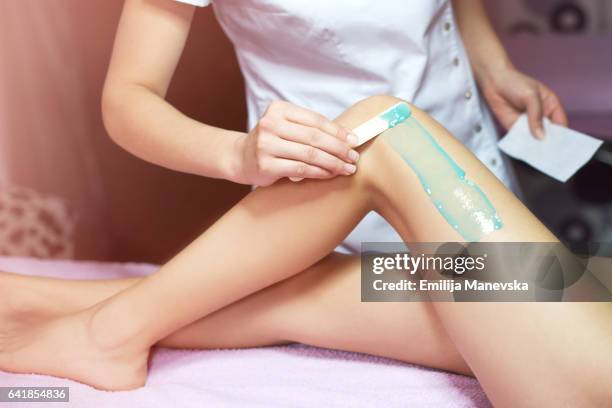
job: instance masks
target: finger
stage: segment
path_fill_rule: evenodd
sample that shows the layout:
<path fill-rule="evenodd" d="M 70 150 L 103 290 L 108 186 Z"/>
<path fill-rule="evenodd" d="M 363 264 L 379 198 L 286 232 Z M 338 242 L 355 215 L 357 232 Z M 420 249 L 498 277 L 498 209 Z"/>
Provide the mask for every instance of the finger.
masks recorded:
<path fill-rule="evenodd" d="M 551 121 L 565 127 L 569 127 L 569 120 L 567 115 L 564 109 L 561 105 L 558 105 L 552 112 L 550 116 Z"/>
<path fill-rule="evenodd" d="M 509 130 L 514 124 L 519 117 L 521 113 L 509 105 L 507 106 L 497 107 L 493 109 L 495 116 L 505 130 Z"/>
<path fill-rule="evenodd" d="M 314 147 L 322 150 L 346 162 L 351 163 L 356 163 L 359 157 L 358 152 L 352 149 L 338 139 L 316 128 L 301 125 L 288 121 L 284 121 L 277 129 L 278 135 L 283 139 Z"/>
<path fill-rule="evenodd" d="M 357 137 L 348 130 L 341 126 L 333 122 L 324 116 L 310 110 L 292 104 L 288 109 L 285 110 L 285 118 L 292 122 L 318 129 L 339 140 L 344 142 L 351 147 L 357 145 Z"/>
<path fill-rule="evenodd" d="M 348 175 L 356 172 L 356 166 L 345 162 L 330 154 L 322 150 L 315 147 L 282 139 L 270 147 L 268 153 L 276 157 L 300 162 L 323 169 L 333 174 L 339 174 Z"/>
<path fill-rule="evenodd" d="M 530 95 L 526 102 L 527 113 L 529 125 L 532 135 L 539 139 L 544 139 L 543 123 L 542 125 L 543 111 L 542 102 L 540 93 L 538 89 L 534 95 Z"/>
<path fill-rule="evenodd" d="M 547 117 L 553 122 L 566 127 L 568 126 L 568 118 L 566 113 L 558 97 L 554 92 L 544 85 L 541 85 L 542 87 L 541 93 L 544 95 L 544 115 Z"/>
<path fill-rule="evenodd" d="M 297 161 L 277 158 L 278 159 L 274 159 L 274 175 L 279 178 L 288 177 L 297 181 L 305 178 L 318 179 L 329 179 L 336 175 L 318 167 Z"/>

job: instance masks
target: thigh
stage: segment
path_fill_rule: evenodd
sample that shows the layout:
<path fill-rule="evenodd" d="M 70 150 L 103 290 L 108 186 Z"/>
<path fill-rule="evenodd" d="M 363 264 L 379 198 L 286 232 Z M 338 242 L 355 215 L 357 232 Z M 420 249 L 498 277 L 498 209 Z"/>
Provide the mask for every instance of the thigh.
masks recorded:
<path fill-rule="evenodd" d="M 302 273 L 257 292 L 210 315 L 172 335 L 159 344 L 170 347 L 211 348 L 255 347 L 298 342 L 321 347 L 366 353 L 451 371 L 469 374 L 469 370 L 436 317 L 430 303 L 361 303 L 360 290 L 360 258 L 333 253 Z"/>
<path fill-rule="evenodd" d="M 606 399 L 601 395 L 612 395 L 608 380 L 612 375 L 612 303 L 462 303 L 440 302 L 431 304 L 457 348 L 473 370 L 494 404 L 502 406 L 542 406 L 557 405 L 561 402 L 575 406 L 588 406 L 589 402 Z M 405 241 L 428 242 L 464 241 L 464 237 L 455 230 L 438 209 L 451 207 L 453 203 L 442 202 L 440 208 L 434 204 L 421 179 L 408 159 L 415 158 L 412 143 L 424 135 L 411 128 L 398 126 L 392 133 L 384 134 L 369 144 L 370 156 L 362 155 L 361 170 L 369 166 L 377 203 L 376 207 L 396 228 Z M 481 236 L 481 241 L 506 242 L 557 242 L 555 236 L 468 150 L 445 129 L 426 114 L 413 107 L 413 118 L 438 143 L 440 148 L 465 172 L 464 177 L 473 182 L 488 199 L 504 222 L 502 227 Z M 435 173 L 440 168 L 433 168 L 433 176 L 443 179 L 457 176 L 453 172 Z M 394 143 L 388 143 L 391 136 L 404 142 L 398 149 Z M 451 189 L 451 199 L 467 196 Z M 471 206 L 466 206 L 467 210 L 460 214 L 469 220 Z M 432 150 L 433 159 L 441 152 Z"/>
<path fill-rule="evenodd" d="M 294 305 L 288 312 L 285 320 L 289 323 L 290 336 L 293 340 L 318 346 L 360 352 L 397 359 L 406 362 L 467 374 L 472 374 L 446 333 L 431 304 L 426 302 L 361 302 L 361 271 L 359 258 L 335 254 L 313 267 L 309 272 L 299 276 L 293 284 L 305 289 L 300 296 L 293 298 Z"/>

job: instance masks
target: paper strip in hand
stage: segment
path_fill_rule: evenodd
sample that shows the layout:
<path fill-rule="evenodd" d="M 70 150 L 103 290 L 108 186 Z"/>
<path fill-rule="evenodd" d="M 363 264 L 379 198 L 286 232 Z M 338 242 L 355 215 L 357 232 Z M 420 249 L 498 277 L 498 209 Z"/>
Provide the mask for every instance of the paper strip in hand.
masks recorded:
<path fill-rule="evenodd" d="M 565 182 L 590 160 L 603 142 L 592 137 L 564 127 L 551 123 L 548 119 L 544 119 L 544 126 L 545 138 L 541 140 L 532 136 L 529 129 L 527 116 L 522 114 L 507 134 L 498 143 L 499 148 L 508 155 L 524 162 L 561 182 Z"/>

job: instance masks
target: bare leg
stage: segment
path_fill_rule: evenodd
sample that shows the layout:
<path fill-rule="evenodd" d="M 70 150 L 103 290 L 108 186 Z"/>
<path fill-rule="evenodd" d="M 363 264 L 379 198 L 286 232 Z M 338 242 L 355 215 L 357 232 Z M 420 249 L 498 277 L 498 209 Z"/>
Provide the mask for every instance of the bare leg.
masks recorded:
<path fill-rule="evenodd" d="M 13 358 L 23 362 L 21 366 L 8 368 L 69 376 L 105 388 L 121 389 L 140 385 L 144 380 L 148 347 L 171 332 L 251 292 L 303 269 L 327 252 L 368 209 L 376 208 L 393 223 L 405 240 L 432 241 L 462 240 L 434 210 L 414 175 L 380 137 L 365 150 L 357 176 L 324 182 L 308 182 L 298 186 L 283 182 L 254 192 L 157 274 L 140 282 L 94 308 L 51 322 L 28 343 L 21 337 L 0 356 L 0 366 L 6 367 Z M 603 403 L 610 392 L 605 379 L 610 377 L 612 329 L 610 304 L 435 304 L 436 309 L 455 343 L 496 405 L 545 405 Z M 464 148 L 424 114 L 416 110 L 414 114 L 495 203 L 501 218 L 513 221 L 489 237 L 493 240 L 552 241 L 554 237 Z M 374 98 L 354 107 L 340 121 L 351 127 L 395 101 L 391 99 Z M 72 335 L 73 346 L 67 356 L 79 356 L 81 367 L 58 370 L 43 351 L 63 344 Z M 574 379 L 575 368 L 590 363 L 588 375 Z M 566 327 L 581 328 L 568 333 Z M 330 232 L 329 224 L 333 222 L 336 229 Z"/>
<path fill-rule="evenodd" d="M 105 389 L 125 389 L 142 385 L 145 381 L 149 347 L 178 329 L 251 293 L 303 270 L 332 250 L 372 206 L 368 188 L 364 183 L 368 171 L 361 171 L 359 175 L 322 182 L 306 182 L 299 185 L 286 182 L 255 191 L 233 209 L 217 224 L 154 275 L 137 283 L 109 300 L 81 313 L 50 321 L 23 331 L 5 336 L 0 355 L 0 367 L 11 371 L 38 372 L 70 377 Z M 68 358 L 79 354 L 80 366 L 59 367 L 53 362 L 58 358 Z M 354 116 L 355 125 L 381 106 L 373 106 Z M 67 355 L 50 357 L 45 350 L 62 350 Z"/>
<path fill-rule="evenodd" d="M 178 330 L 160 341 L 157 345 L 173 348 L 189 348 L 198 349 L 252 347 L 297 342 L 319 346 L 378 355 L 425 366 L 467 374 L 471 372 L 442 328 L 429 303 L 362 303 L 360 297 L 360 266 L 358 258 L 333 254 L 302 273 L 257 292 Z M 0 320 L 3 325 L 11 324 L 15 329 L 85 309 L 135 284 L 140 278 L 105 280 L 72 280 L 25 276 L 0 272 Z M 386 333 L 382 339 L 377 333 Z"/>
<path fill-rule="evenodd" d="M 79 280 L 50 278 L 38 276 L 30 276 L 5 272 L 0 272 L 0 322 L 24 326 L 29 324 L 72 313 L 85 309 L 99 302 L 112 296 L 139 281 L 141 278 L 133 278 L 102 280 Z"/>
<path fill-rule="evenodd" d="M 446 329 L 494 404 L 498 406 L 601 406 L 612 400 L 612 303 L 459 303 L 441 302 L 433 304 Z M 381 151 L 377 153 L 379 168 L 373 175 L 377 180 L 376 208 L 395 226 L 406 241 L 413 239 L 420 242 L 461 241 L 460 237 L 437 212 L 433 205 L 422 201 L 428 199 L 415 175 L 412 171 L 398 172 L 397 167 L 404 164 L 388 145 L 377 144 Z M 422 112 L 415 110 L 414 115 L 494 203 L 499 214 L 506 223 L 503 228 L 484 237 L 483 241 L 500 242 L 556 242 L 556 238 L 478 161 L 442 127 Z M 394 176 L 394 184 L 385 182 Z M 404 203 L 412 203 L 409 210 Z M 407 188 L 396 188 L 400 184 Z"/>
<path fill-rule="evenodd" d="M 296 276 L 274 285 L 218 311 L 162 341 L 197 347 L 202 345 L 199 339 L 211 334 L 213 338 L 206 340 L 206 347 L 244 347 L 273 344 L 283 340 L 294 341 L 324 347 L 361 352 L 393 358 L 412 363 L 468 374 L 469 370 L 445 333 L 430 304 L 424 303 L 361 303 L 360 298 L 360 265 L 358 259 L 337 254 L 333 254 Z"/>

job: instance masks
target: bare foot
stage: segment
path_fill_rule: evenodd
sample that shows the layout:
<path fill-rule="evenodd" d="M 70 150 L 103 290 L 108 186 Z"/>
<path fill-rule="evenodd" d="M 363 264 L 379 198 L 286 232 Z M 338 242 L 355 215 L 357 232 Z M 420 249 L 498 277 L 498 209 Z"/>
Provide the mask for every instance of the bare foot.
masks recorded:
<path fill-rule="evenodd" d="M 143 386 L 146 381 L 149 350 L 129 351 L 123 349 L 103 350 L 93 341 L 89 327 L 89 323 L 93 310 L 89 309 L 79 313 L 32 324 L 26 327 L 13 324 L 6 325 L 0 321 L 0 370 L 18 373 L 35 373 L 67 378 L 87 384 L 99 389 L 110 390 L 128 390 Z"/>

